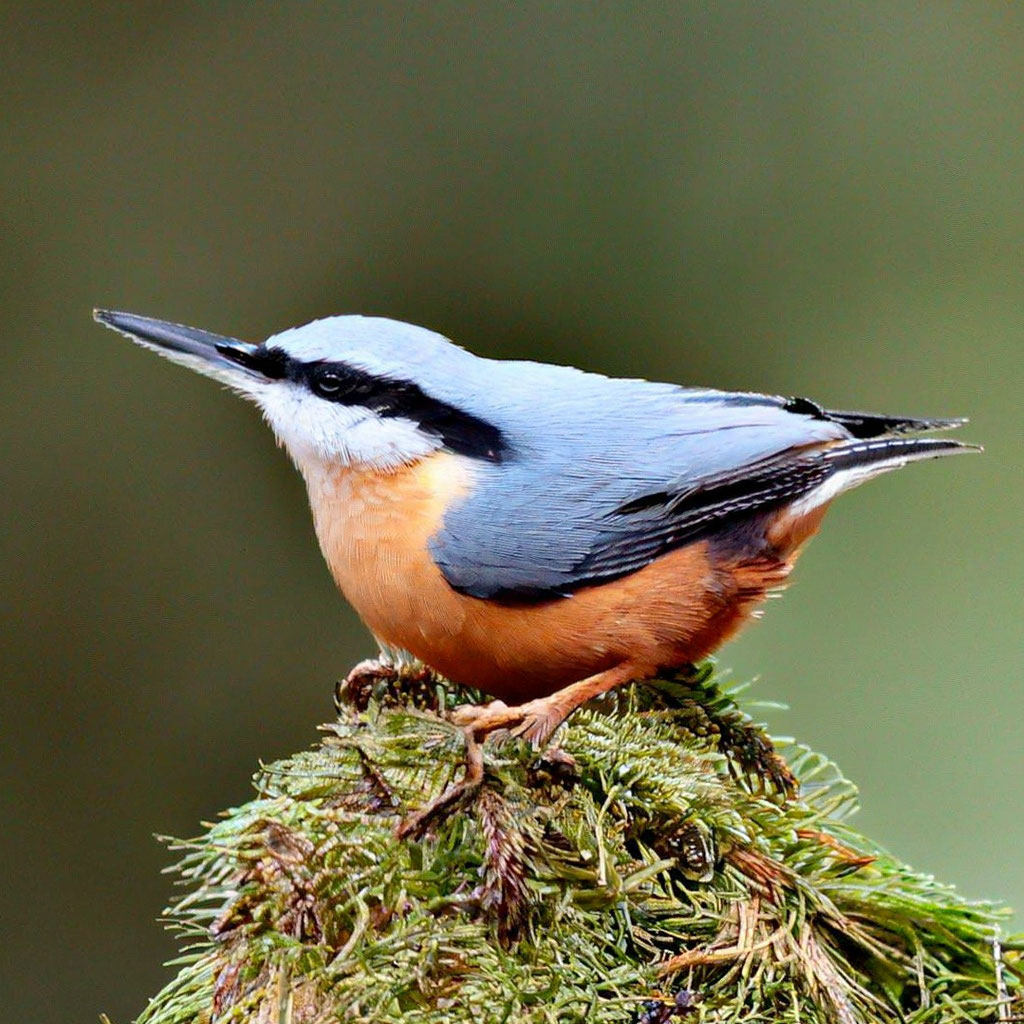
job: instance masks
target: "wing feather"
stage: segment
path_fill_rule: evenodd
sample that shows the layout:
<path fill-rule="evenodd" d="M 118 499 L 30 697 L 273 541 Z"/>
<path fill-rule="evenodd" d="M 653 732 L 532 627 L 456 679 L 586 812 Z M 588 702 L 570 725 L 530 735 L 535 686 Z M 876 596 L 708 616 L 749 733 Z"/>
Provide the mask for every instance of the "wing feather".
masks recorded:
<path fill-rule="evenodd" d="M 837 467 L 828 452 L 855 438 L 945 427 L 953 423 L 855 413 L 830 414 L 808 400 L 681 389 L 638 381 L 603 380 L 607 394 L 588 376 L 586 400 L 574 405 L 573 393 L 551 393 L 548 403 L 497 423 L 511 444 L 511 455 L 499 466 L 480 466 L 476 489 L 448 513 L 430 545 L 434 560 L 454 589 L 479 598 L 520 601 L 549 600 L 637 571 L 667 551 L 707 535 L 732 520 L 791 501 L 820 485 Z"/>

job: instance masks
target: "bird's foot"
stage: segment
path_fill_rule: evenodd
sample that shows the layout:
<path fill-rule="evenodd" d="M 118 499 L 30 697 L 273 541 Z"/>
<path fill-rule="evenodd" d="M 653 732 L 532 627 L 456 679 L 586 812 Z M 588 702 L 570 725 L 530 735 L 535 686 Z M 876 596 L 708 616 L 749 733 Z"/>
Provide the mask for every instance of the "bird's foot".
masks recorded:
<path fill-rule="evenodd" d="M 335 708 L 339 713 L 350 707 L 360 711 L 365 711 L 374 689 L 382 685 L 394 683 L 398 677 L 398 670 L 395 665 L 382 659 L 366 659 L 355 665 L 345 678 L 338 680 L 335 686 L 334 698 Z"/>
<path fill-rule="evenodd" d="M 536 749 L 543 747 L 567 715 L 559 702 L 549 697 L 510 707 L 497 700 L 485 706 L 465 705 L 456 708 L 451 715 L 452 721 L 471 734 L 477 742 L 481 743 L 491 734 L 505 729 L 513 736 L 527 740 Z"/>
<path fill-rule="evenodd" d="M 440 708 L 437 678 L 430 669 L 420 663 L 398 664 L 382 658 L 364 660 L 354 667 L 347 677 L 337 682 L 335 689 L 335 706 L 339 714 L 351 709 L 361 713 L 366 711 L 372 700 L 381 706 L 396 708 L 412 706 L 425 711 L 439 712 Z"/>
<path fill-rule="evenodd" d="M 396 831 L 399 837 L 418 836 L 475 793 L 483 782 L 483 743 L 491 734 L 503 731 L 530 742 L 536 750 L 543 748 L 557 729 L 573 711 L 588 700 L 633 679 L 646 678 L 650 673 L 640 671 L 631 663 L 626 662 L 572 684 L 545 697 L 511 707 L 497 700 L 483 706 L 465 705 L 455 708 L 449 719 L 463 730 L 467 749 L 467 769 L 462 781 L 450 787 L 427 807 L 405 819 Z"/>

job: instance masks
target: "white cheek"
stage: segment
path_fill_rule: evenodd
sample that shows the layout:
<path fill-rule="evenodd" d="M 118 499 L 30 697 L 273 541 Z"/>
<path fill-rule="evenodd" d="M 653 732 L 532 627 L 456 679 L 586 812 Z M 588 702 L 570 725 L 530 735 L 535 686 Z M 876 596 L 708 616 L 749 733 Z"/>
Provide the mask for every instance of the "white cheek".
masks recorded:
<path fill-rule="evenodd" d="M 365 465 L 380 469 L 391 469 L 419 458 L 437 449 L 439 443 L 423 433 L 413 422 L 405 419 L 381 416 L 365 408 L 327 402 L 292 384 L 276 383 L 262 389 L 260 394 L 253 395 L 276 434 L 300 468 L 316 463 L 331 463 L 349 465 Z"/>
<path fill-rule="evenodd" d="M 414 422 L 405 419 L 379 416 L 370 413 L 347 433 L 345 443 L 350 462 L 369 464 L 381 469 L 393 468 L 426 455 L 440 447 L 438 443 L 424 434 Z"/>

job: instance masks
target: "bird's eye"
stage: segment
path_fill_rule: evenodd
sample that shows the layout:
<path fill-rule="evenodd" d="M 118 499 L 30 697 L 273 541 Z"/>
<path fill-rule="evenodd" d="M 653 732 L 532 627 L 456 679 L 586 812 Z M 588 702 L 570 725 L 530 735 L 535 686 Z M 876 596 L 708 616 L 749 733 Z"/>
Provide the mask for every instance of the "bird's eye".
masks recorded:
<path fill-rule="evenodd" d="M 342 376 L 333 370 L 321 370 L 316 373 L 311 381 L 314 392 L 323 397 L 328 398 L 336 397 L 344 388 L 345 382 Z"/>

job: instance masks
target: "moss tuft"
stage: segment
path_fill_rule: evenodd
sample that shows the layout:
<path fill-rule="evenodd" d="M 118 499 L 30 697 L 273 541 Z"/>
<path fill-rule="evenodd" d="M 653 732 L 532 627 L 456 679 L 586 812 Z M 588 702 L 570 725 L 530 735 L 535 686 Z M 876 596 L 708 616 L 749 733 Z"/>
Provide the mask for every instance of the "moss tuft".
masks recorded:
<path fill-rule="evenodd" d="M 148 1005 L 138 1024 L 296 1024 L 340 1020 L 429 1024 L 715 1021 L 868 1022 L 996 1021 L 1022 1018 L 1021 945 L 995 942 L 1005 911 L 960 899 L 953 890 L 910 870 L 848 827 L 856 792 L 827 759 L 795 745 L 780 753 L 740 708 L 733 694 L 705 668 L 695 676 L 629 687 L 575 714 L 559 734 L 561 750 L 541 759 L 518 740 L 486 745 L 487 778 L 478 798 L 416 843 L 395 840 L 395 824 L 459 776 L 462 738 L 438 711 L 476 697 L 415 670 L 391 681 L 363 672 L 316 748 L 264 767 L 256 777 L 257 798 L 225 814 L 198 839 L 174 843 L 184 895 L 167 913 L 185 943 L 177 977 Z"/>

